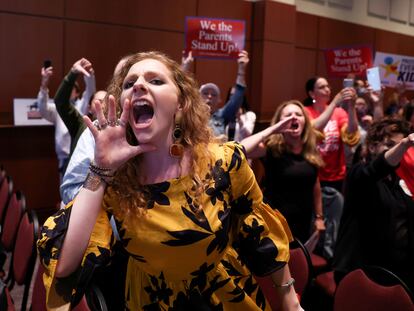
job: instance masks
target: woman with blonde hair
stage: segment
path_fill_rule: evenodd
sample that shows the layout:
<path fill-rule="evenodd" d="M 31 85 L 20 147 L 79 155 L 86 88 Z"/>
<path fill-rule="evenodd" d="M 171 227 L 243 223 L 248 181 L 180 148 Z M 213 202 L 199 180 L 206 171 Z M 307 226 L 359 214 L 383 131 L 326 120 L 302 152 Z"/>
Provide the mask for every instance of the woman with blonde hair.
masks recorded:
<path fill-rule="evenodd" d="M 321 191 L 317 173 L 323 162 L 316 148 L 316 135 L 310 120 L 306 113 L 302 104 L 295 99 L 281 103 L 276 111 L 268 128 L 243 140 L 241 144 L 245 147 L 248 158 L 263 158 L 265 175 L 263 184 L 265 197 L 273 208 L 277 208 L 286 218 L 294 236 L 304 242 L 308 239 L 313 229 L 320 231 L 325 229 L 322 208 Z M 313 212 L 315 219 L 313 227 L 311 225 Z"/>
<path fill-rule="evenodd" d="M 98 113 L 98 122 L 94 124 L 88 118 L 84 118 L 95 139 L 95 155 L 83 187 L 73 202 L 46 221 L 38 245 L 41 260 L 46 269 L 44 280 L 47 290 L 47 302 L 49 310 L 67 310 L 79 301 L 95 267 L 105 264 L 110 257 L 113 239 L 109 216 L 114 215 L 122 244 L 129 256 L 125 288 L 125 310 L 196 310 L 237 309 L 244 310 L 271 309 L 252 276 L 268 276 L 275 284 L 274 295 L 278 297 L 278 310 L 301 310 L 288 268 L 290 232 L 284 218 L 262 201 L 262 194 L 240 146 L 234 143 L 219 144 L 214 142 L 208 126 L 209 109 L 200 96 L 194 79 L 180 68 L 178 64 L 160 52 L 146 52 L 131 56 L 120 71 L 116 73 L 108 90 L 107 115 L 103 113 L 99 102 L 95 103 Z"/>

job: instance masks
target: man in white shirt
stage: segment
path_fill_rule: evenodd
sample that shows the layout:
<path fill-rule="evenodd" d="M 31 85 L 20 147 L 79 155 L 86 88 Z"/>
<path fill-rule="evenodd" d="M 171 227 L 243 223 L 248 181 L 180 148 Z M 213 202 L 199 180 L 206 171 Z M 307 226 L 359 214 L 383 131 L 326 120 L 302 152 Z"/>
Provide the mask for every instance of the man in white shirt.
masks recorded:
<path fill-rule="evenodd" d="M 48 87 L 50 78 L 53 74 L 53 67 L 41 68 L 41 86 L 37 98 L 37 102 L 39 106 L 39 110 L 43 118 L 49 121 L 55 125 L 55 149 L 58 160 L 58 165 L 61 181 L 69 160 L 71 139 L 67 128 L 58 114 L 54 103 L 49 103 L 49 91 Z M 72 92 L 71 100 L 78 111 L 82 114 L 86 114 L 88 111 L 88 104 L 89 100 L 96 90 L 95 74 L 91 73 L 89 77 L 84 76 L 84 78 L 86 88 L 79 100 L 80 90 L 78 86 L 75 86 Z"/>

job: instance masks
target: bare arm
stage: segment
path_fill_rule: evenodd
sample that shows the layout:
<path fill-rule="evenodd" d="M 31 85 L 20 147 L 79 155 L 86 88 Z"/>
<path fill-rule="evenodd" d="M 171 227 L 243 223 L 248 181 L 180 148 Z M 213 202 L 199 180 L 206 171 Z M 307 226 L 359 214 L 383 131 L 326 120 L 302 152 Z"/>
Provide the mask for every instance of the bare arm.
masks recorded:
<path fill-rule="evenodd" d="M 56 276 L 61 277 L 67 276 L 74 272 L 81 262 L 86 250 L 98 215 L 101 207 L 106 185 L 106 180 L 103 176 L 93 172 L 90 167 L 89 173 L 101 181 L 98 187 L 88 184 L 88 178 L 80 191 L 73 204 L 68 227 L 56 270 Z M 132 157 L 144 152 L 154 150 L 153 146 L 144 144 L 137 146 L 130 146 L 126 139 L 124 125 L 108 126 L 104 129 L 98 130 L 89 118 L 85 116 L 84 120 L 94 137 L 95 141 L 95 162 L 98 167 L 104 168 L 106 176 L 110 173 L 112 175 L 124 163 Z M 116 105 L 114 97 L 110 95 L 108 106 L 108 117 L 106 118 L 103 114 L 101 105 L 99 101 L 95 102 L 99 124 L 107 124 L 108 121 L 115 122 L 116 118 Z M 128 99 L 124 104 L 124 109 L 120 118 L 122 124 L 127 124 L 131 105 Z"/>
<path fill-rule="evenodd" d="M 287 263 L 284 267 L 271 274 L 272 280 L 275 285 L 275 294 L 277 295 L 277 299 L 278 305 L 272 307 L 276 307 L 276 310 L 291 311 L 298 311 L 303 310 L 301 307 L 293 285 L 289 286 L 283 286 L 288 284 L 292 278 Z"/>
<path fill-rule="evenodd" d="M 383 102 L 384 94 L 384 86 L 381 86 L 381 91 L 373 91 L 371 87 L 369 86 L 368 85 L 369 99 L 373 106 L 373 120 L 374 122 L 379 120 L 383 118 L 384 116 Z"/>
<path fill-rule="evenodd" d="M 322 197 L 320 183 L 319 178 L 317 178 L 314 187 L 313 191 L 314 197 L 314 205 L 315 221 L 314 225 L 316 230 L 321 231 L 325 230 L 326 228 L 325 227 L 323 211 L 322 206 Z"/>
<path fill-rule="evenodd" d="M 39 111 L 42 117 L 55 125 L 57 114 L 56 108 L 54 104 L 48 104 L 49 98 L 49 91 L 48 87 L 50 78 L 53 74 L 53 67 L 46 68 L 41 68 L 41 84 L 39 92 L 37 98 L 37 102 L 39 106 Z"/>
<path fill-rule="evenodd" d="M 396 166 L 399 164 L 408 148 L 414 146 L 414 133 L 412 133 L 406 137 L 400 141 L 400 142 L 390 149 L 386 151 L 384 156 L 386 161 L 392 166 Z"/>
<path fill-rule="evenodd" d="M 246 81 L 245 76 L 246 72 L 246 68 L 249 61 L 248 52 L 244 50 L 239 53 L 238 64 L 238 68 L 236 80 L 236 84 L 246 87 Z"/>
<path fill-rule="evenodd" d="M 348 114 L 348 133 L 355 133 L 357 130 L 358 132 L 358 121 L 356 112 L 355 107 L 355 103 L 356 95 L 354 89 L 353 91 L 355 96 L 352 96 L 352 98 L 348 100 L 348 108 L 347 106 Z"/>
<path fill-rule="evenodd" d="M 324 131 L 323 130 L 332 116 L 333 113 L 336 107 L 340 105 L 343 101 L 350 101 L 355 94 L 355 91 L 351 88 L 344 88 L 337 94 L 331 102 L 321 114 L 321 115 L 311 121 L 314 128 L 320 131 Z"/>
<path fill-rule="evenodd" d="M 291 125 L 290 121 L 294 119 L 294 117 L 291 117 L 284 119 L 273 125 L 261 131 L 242 140 L 241 143 L 244 147 L 246 151 L 246 156 L 249 158 L 256 158 L 263 157 L 266 153 L 266 148 L 263 142 L 265 140 L 271 135 L 277 133 L 281 133 L 288 130 Z"/>
<path fill-rule="evenodd" d="M 82 115 L 86 115 L 89 109 L 88 105 L 91 98 L 96 91 L 96 81 L 94 71 L 91 62 L 84 58 L 82 58 L 73 64 L 71 71 L 77 74 L 83 74 L 85 85 L 85 89 L 80 100 L 77 104 L 77 108 Z"/>
<path fill-rule="evenodd" d="M 81 189 L 72 207 L 68 229 L 62 248 L 61 255 L 56 268 L 56 277 L 66 277 L 76 270 L 80 264 L 89 242 L 90 237 L 101 207 L 106 185 L 102 182 L 96 191 L 92 191 L 84 188 Z"/>
<path fill-rule="evenodd" d="M 181 66 L 183 70 L 189 72 L 192 64 L 194 63 L 194 58 L 192 57 L 192 53 L 191 49 L 186 57 L 185 52 L 183 49 L 182 53 L 182 57 Z"/>

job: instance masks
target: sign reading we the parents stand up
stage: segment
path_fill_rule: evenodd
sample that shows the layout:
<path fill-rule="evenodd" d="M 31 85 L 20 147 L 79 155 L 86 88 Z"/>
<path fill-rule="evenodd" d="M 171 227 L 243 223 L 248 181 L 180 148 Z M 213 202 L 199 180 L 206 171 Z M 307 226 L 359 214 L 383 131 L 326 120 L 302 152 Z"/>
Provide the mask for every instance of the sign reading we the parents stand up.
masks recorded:
<path fill-rule="evenodd" d="M 226 58 L 238 58 L 238 53 L 244 49 L 245 39 L 245 21 L 241 20 L 235 20 L 215 18 L 195 17 L 186 17 L 185 48 L 186 53 L 192 51 L 193 57 Z"/>

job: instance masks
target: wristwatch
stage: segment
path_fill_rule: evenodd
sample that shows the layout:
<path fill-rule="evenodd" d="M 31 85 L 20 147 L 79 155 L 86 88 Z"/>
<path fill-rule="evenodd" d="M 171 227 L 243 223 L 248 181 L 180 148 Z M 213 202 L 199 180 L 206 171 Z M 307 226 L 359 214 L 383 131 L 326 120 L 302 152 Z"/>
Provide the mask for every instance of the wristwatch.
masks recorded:
<path fill-rule="evenodd" d="M 89 172 L 84 182 L 83 187 L 94 192 L 97 190 L 102 183 L 106 186 L 106 182 L 98 175 L 91 172 Z"/>

